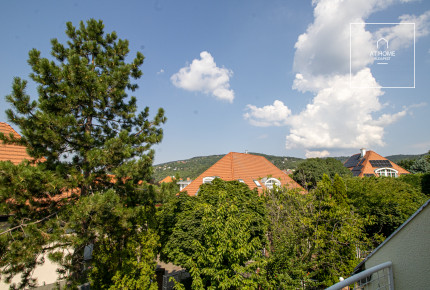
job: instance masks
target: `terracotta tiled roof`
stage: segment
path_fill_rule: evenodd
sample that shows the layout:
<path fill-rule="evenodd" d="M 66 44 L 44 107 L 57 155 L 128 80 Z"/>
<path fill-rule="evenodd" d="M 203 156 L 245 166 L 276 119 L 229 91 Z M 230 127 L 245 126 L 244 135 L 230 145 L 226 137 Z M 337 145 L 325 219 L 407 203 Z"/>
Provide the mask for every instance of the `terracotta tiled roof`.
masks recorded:
<path fill-rule="evenodd" d="M 174 181 L 174 177 L 170 176 L 168 176 L 166 177 L 158 183 L 161 183 L 159 184 L 164 183 L 169 183 Z"/>
<path fill-rule="evenodd" d="M 380 176 L 374 171 L 380 168 L 388 168 L 393 169 L 397 171 L 399 175 L 406 174 L 411 173 L 391 161 L 373 151 L 369 150 L 365 154 L 362 158 L 360 153 L 351 156 L 344 164 L 345 167 L 349 168 L 352 172 L 354 176 L 364 177 L 365 176 Z"/>
<path fill-rule="evenodd" d="M 255 155 L 231 152 L 230 152 L 208 169 L 192 182 L 182 191 L 186 191 L 190 195 L 196 195 L 199 188 L 203 183 L 203 178 L 208 177 L 218 177 L 226 181 L 237 180 L 241 180 L 252 189 L 257 188 L 260 193 L 266 188 L 262 179 L 270 177 L 278 179 L 281 183 L 281 186 L 285 186 L 289 188 L 298 188 L 304 190 L 301 186 L 292 179 L 285 173 L 279 169 L 264 157 Z M 261 187 L 257 186 L 254 180 L 259 181 Z"/>
<path fill-rule="evenodd" d="M 24 160 L 32 160 L 33 158 L 28 155 L 25 146 L 20 145 L 4 144 L 0 140 L 0 161 L 10 161 L 15 165 L 20 163 Z M 22 138 L 8 123 L 0 122 L 0 130 L 5 136 L 9 136 L 11 132 L 15 138 Z M 45 159 L 43 158 L 42 162 Z"/>

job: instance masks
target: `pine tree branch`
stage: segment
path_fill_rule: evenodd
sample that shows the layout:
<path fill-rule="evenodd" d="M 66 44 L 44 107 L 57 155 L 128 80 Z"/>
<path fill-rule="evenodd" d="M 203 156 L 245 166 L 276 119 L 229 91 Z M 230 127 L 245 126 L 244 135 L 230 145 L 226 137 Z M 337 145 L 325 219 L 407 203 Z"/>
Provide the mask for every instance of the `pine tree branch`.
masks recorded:
<path fill-rule="evenodd" d="M 21 224 L 8 230 L 4 231 L 0 233 L 0 236 L 7 233 L 12 232 L 14 230 L 21 228 L 23 231 L 23 227 L 29 226 L 30 225 L 37 224 L 41 222 L 50 218 L 58 213 L 59 212 L 55 212 L 37 221 L 31 223 L 25 224 Z"/>

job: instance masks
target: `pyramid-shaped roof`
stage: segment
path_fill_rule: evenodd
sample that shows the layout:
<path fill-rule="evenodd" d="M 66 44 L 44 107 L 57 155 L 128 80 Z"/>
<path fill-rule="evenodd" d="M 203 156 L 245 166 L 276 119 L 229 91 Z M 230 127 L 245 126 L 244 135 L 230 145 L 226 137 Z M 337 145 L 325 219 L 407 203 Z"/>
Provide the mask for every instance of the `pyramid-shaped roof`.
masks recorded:
<path fill-rule="evenodd" d="M 33 160 L 32 156 L 29 156 L 26 150 L 26 147 L 21 145 L 5 144 L 0 140 L 0 161 L 10 161 L 16 165 L 20 163 L 25 160 Z M 22 138 L 8 123 L 0 122 L 0 132 L 7 136 L 8 136 L 12 133 L 15 138 Z M 43 157 L 41 160 L 42 161 L 46 160 Z"/>
<path fill-rule="evenodd" d="M 181 191 L 186 191 L 189 195 L 193 196 L 197 193 L 199 188 L 204 182 L 205 177 L 209 180 L 214 177 L 217 177 L 227 181 L 237 180 L 245 183 L 252 189 L 257 188 L 260 193 L 266 188 L 265 182 L 271 178 L 277 179 L 281 184 L 281 186 L 285 186 L 289 188 L 297 188 L 305 191 L 302 187 L 282 171 L 265 158 L 266 157 L 249 154 L 230 152 L 204 172 L 184 189 Z"/>
<path fill-rule="evenodd" d="M 365 177 L 363 176 L 379 176 L 385 174 L 380 171 L 385 169 L 389 171 L 397 172 L 396 175 L 397 176 L 411 173 L 389 160 L 373 151 L 370 150 L 365 152 L 364 157 L 359 153 L 351 156 L 343 165 L 348 168 L 353 172 L 353 176 Z"/>

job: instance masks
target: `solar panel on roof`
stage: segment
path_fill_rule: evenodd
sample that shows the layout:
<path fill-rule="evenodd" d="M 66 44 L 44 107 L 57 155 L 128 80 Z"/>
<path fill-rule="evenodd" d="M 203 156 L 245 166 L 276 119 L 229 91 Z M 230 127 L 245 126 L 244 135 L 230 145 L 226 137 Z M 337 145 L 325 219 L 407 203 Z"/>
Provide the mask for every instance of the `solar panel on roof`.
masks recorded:
<path fill-rule="evenodd" d="M 352 171 L 352 173 L 354 177 L 359 176 L 360 172 L 361 171 Z"/>
<path fill-rule="evenodd" d="M 351 167 L 355 167 L 358 163 L 360 155 L 361 154 L 358 154 L 351 156 L 344 165 L 345 167 L 349 168 Z"/>
<path fill-rule="evenodd" d="M 392 167 L 392 165 L 390 161 L 388 160 L 370 160 L 370 164 L 372 165 L 372 167 L 382 168 L 380 167 Z"/>

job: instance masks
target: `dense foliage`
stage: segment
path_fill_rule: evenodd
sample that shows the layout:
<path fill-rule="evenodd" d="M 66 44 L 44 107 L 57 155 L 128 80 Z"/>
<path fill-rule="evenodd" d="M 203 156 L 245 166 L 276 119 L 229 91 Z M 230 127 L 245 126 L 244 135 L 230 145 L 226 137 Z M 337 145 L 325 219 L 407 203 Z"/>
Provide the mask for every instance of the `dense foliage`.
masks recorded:
<path fill-rule="evenodd" d="M 336 174 L 333 183 L 328 176 L 324 175 L 316 189 L 305 195 L 284 189 L 266 192 L 269 221 L 269 238 L 271 245 L 271 251 L 268 264 L 268 278 L 276 289 L 290 289 L 304 287 L 308 289 L 326 287 L 338 281 L 339 277 L 349 275 L 359 261 L 356 248 L 367 249 L 368 245 L 362 234 L 367 220 L 359 216 L 347 202 L 346 187 L 342 179 Z"/>
<path fill-rule="evenodd" d="M 402 178 L 385 178 L 368 177 L 364 178 L 351 178 L 346 180 L 348 197 L 351 203 L 362 217 L 369 216 L 373 222 L 365 226 L 365 230 L 368 237 L 373 239 L 376 245 L 383 239 L 387 237 L 424 203 L 427 198 L 418 188 L 402 180 Z"/>
<path fill-rule="evenodd" d="M 322 180 L 324 174 L 328 175 L 328 177 L 333 178 L 337 174 L 342 177 L 351 176 L 350 170 L 343 166 L 343 163 L 333 158 L 310 158 L 301 163 L 300 163 L 293 174 L 293 179 L 301 185 L 306 189 L 311 189 L 315 188 L 318 182 Z"/>
<path fill-rule="evenodd" d="M 161 240 L 163 241 L 162 258 L 188 269 L 193 279 L 192 284 L 193 289 L 209 288 L 214 289 L 239 289 L 248 287 L 255 289 L 260 284 L 264 282 L 264 262 L 262 252 L 266 243 L 266 209 L 262 199 L 257 192 L 249 189 L 247 185 L 236 181 L 226 182 L 216 178 L 211 184 L 204 184 L 200 189 L 197 196 L 193 197 L 183 194 L 173 200 L 163 208 L 160 214 L 161 225 L 160 230 Z"/>
<path fill-rule="evenodd" d="M 21 283 L 15 286 L 21 288 L 34 285 L 31 275 L 35 265 L 43 263 L 45 253 L 61 265 L 61 271 L 73 283 L 86 282 L 88 271 L 94 285 L 146 285 L 152 278 L 149 268 L 153 268 L 152 255 L 158 241 L 149 229 L 154 223 L 154 192 L 147 184 L 152 174 L 151 168 L 154 152 L 150 147 L 163 139 L 160 124 L 165 122 L 164 111 L 160 108 L 153 120 L 149 119 L 149 107 L 138 113 L 135 96 L 128 97 L 128 93 L 135 91 L 138 86 L 131 80 L 140 78 L 142 74 L 140 67 L 145 59 L 139 51 L 130 63 L 125 62 L 129 52 L 127 40 L 118 39 L 115 32 L 105 34 L 103 22 L 91 19 L 77 28 L 68 22 L 66 32 L 69 41 L 63 45 L 56 39 L 51 40 L 53 61 L 42 57 L 36 48 L 29 52 L 29 63 L 33 72 L 29 75 L 37 85 L 38 99 L 34 100 L 25 92 L 27 82 L 18 78 L 14 79 L 12 94 L 6 97 L 12 108 L 6 112 L 10 122 L 19 126 L 23 138 L 17 139 L 12 136 L 0 136 L 4 142 L 24 145 L 35 160 L 45 158 L 44 162 L 27 162 L 16 166 L 7 161 L 0 164 L 0 202 L 3 212 L 10 213 L 10 230 L 2 233 L 0 240 L 0 267 L 2 275 L 8 281 L 16 274 L 22 273 Z M 84 249 L 89 246 L 94 248 L 93 270 L 88 270 L 84 255 Z M 134 284 L 124 282 L 125 277 L 137 279 Z M 150 275 L 142 280 L 141 274 Z"/>

